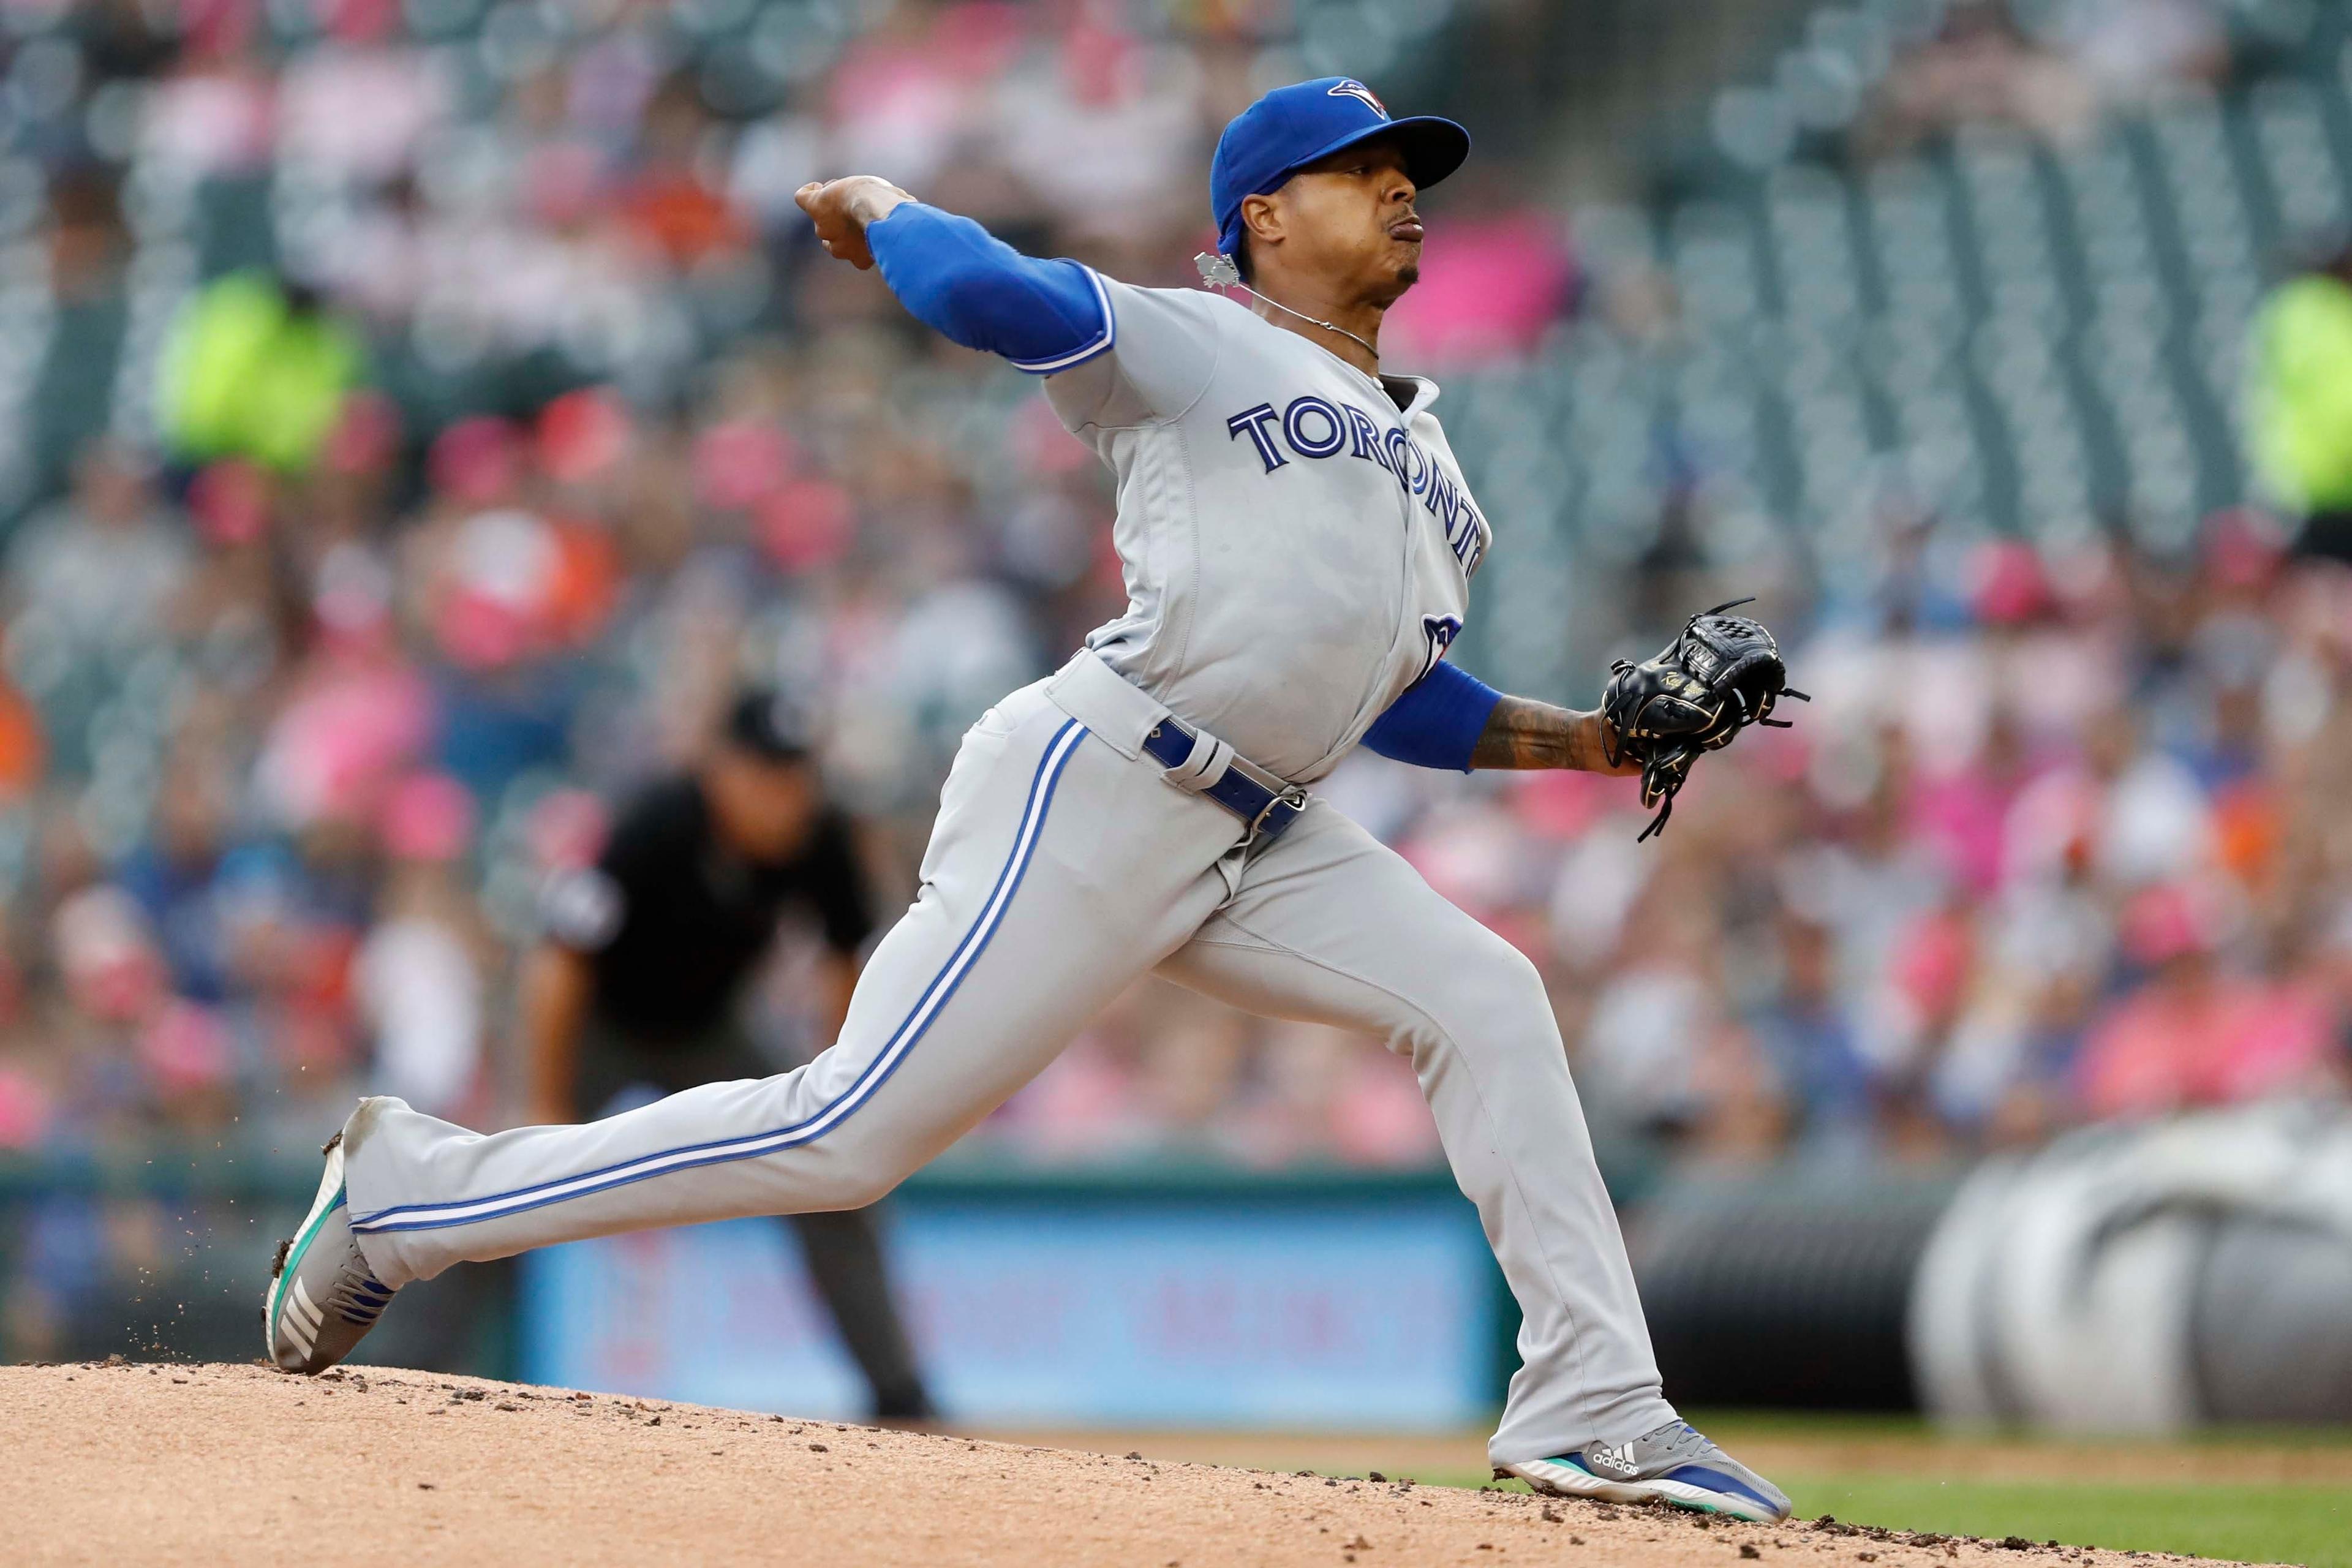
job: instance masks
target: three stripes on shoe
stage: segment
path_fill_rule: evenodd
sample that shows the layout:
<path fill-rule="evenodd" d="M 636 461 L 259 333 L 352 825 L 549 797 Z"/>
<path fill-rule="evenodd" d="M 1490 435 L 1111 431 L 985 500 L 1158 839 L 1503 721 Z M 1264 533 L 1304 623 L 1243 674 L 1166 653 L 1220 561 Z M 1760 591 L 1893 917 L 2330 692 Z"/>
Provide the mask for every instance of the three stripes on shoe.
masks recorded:
<path fill-rule="evenodd" d="M 282 1322 L 289 1338 L 305 1358 L 310 1356 L 324 1314 L 309 1294 L 306 1282 L 297 1277 L 285 1302 Z M 371 1279 L 362 1281 L 357 1289 L 362 1293 L 350 1304 L 338 1307 L 339 1314 L 348 1322 L 363 1327 L 373 1324 L 394 1292 Z"/>
<path fill-rule="evenodd" d="M 324 1316 L 310 1297 L 305 1282 L 297 1278 L 282 1310 L 280 1327 L 303 1357 L 311 1355 L 317 1334 Z"/>

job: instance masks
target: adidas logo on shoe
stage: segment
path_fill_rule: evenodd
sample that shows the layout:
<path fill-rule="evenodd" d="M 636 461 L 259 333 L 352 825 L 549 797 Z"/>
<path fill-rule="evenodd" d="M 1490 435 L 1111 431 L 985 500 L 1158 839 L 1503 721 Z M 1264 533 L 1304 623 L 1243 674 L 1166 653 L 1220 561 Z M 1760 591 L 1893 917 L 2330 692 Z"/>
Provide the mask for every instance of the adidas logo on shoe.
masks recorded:
<path fill-rule="evenodd" d="M 1632 1444 L 1612 1447 L 1595 1446 L 1584 1455 L 1588 1464 L 1617 1475 L 1632 1477 L 1641 1468 L 1632 1453 Z"/>

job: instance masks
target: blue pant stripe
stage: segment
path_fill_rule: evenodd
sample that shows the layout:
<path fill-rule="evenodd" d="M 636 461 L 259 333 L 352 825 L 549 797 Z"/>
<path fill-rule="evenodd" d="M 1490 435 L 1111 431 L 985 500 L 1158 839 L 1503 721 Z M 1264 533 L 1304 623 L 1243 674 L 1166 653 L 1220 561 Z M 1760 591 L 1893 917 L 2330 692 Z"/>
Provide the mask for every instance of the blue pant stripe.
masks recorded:
<path fill-rule="evenodd" d="M 354 1231 L 376 1233 L 438 1228 L 499 1218 L 674 1172 L 761 1156 L 814 1142 L 848 1118 L 894 1073 L 947 1003 L 994 934 L 1024 875 L 1068 757 L 1087 731 L 1071 720 L 1056 731 L 1038 763 L 1012 850 L 976 920 L 886 1045 L 845 1092 L 814 1114 L 783 1129 L 658 1152 L 585 1173 L 478 1199 L 394 1207 L 352 1221 Z"/>

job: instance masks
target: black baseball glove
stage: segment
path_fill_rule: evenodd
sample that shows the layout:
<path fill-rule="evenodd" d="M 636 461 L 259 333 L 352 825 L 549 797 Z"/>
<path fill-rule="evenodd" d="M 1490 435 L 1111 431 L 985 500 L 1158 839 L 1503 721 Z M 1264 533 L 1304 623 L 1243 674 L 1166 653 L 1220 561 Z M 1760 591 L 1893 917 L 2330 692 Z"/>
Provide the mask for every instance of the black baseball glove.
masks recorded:
<path fill-rule="evenodd" d="M 1811 700 L 1805 693 L 1787 688 L 1785 666 L 1771 631 L 1753 618 L 1723 613 L 1753 599 L 1738 599 L 1691 617 L 1674 643 L 1654 658 L 1637 664 L 1616 660 L 1602 702 L 1608 760 L 1613 767 L 1630 760 L 1641 763 L 1642 805 L 1658 811 L 1637 842 L 1660 832 L 1671 815 L 1673 801 L 1700 753 L 1727 746 L 1749 723 L 1790 727 L 1770 716 L 1780 697 Z"/>

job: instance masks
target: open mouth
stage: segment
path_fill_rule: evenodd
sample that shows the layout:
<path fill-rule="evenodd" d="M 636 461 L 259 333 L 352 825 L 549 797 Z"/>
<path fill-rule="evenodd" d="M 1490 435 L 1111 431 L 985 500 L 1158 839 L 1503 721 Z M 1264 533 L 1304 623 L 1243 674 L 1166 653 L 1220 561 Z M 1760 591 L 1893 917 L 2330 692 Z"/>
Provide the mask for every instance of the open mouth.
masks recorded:
<path fill-rule="evenodd" d="M 1407 242 L 1419 243 L 1424 238 L 1424 227 L 1417 216 L 1408 216 L 1391 225 L 1388 230 L 1392 238 Z"/>

